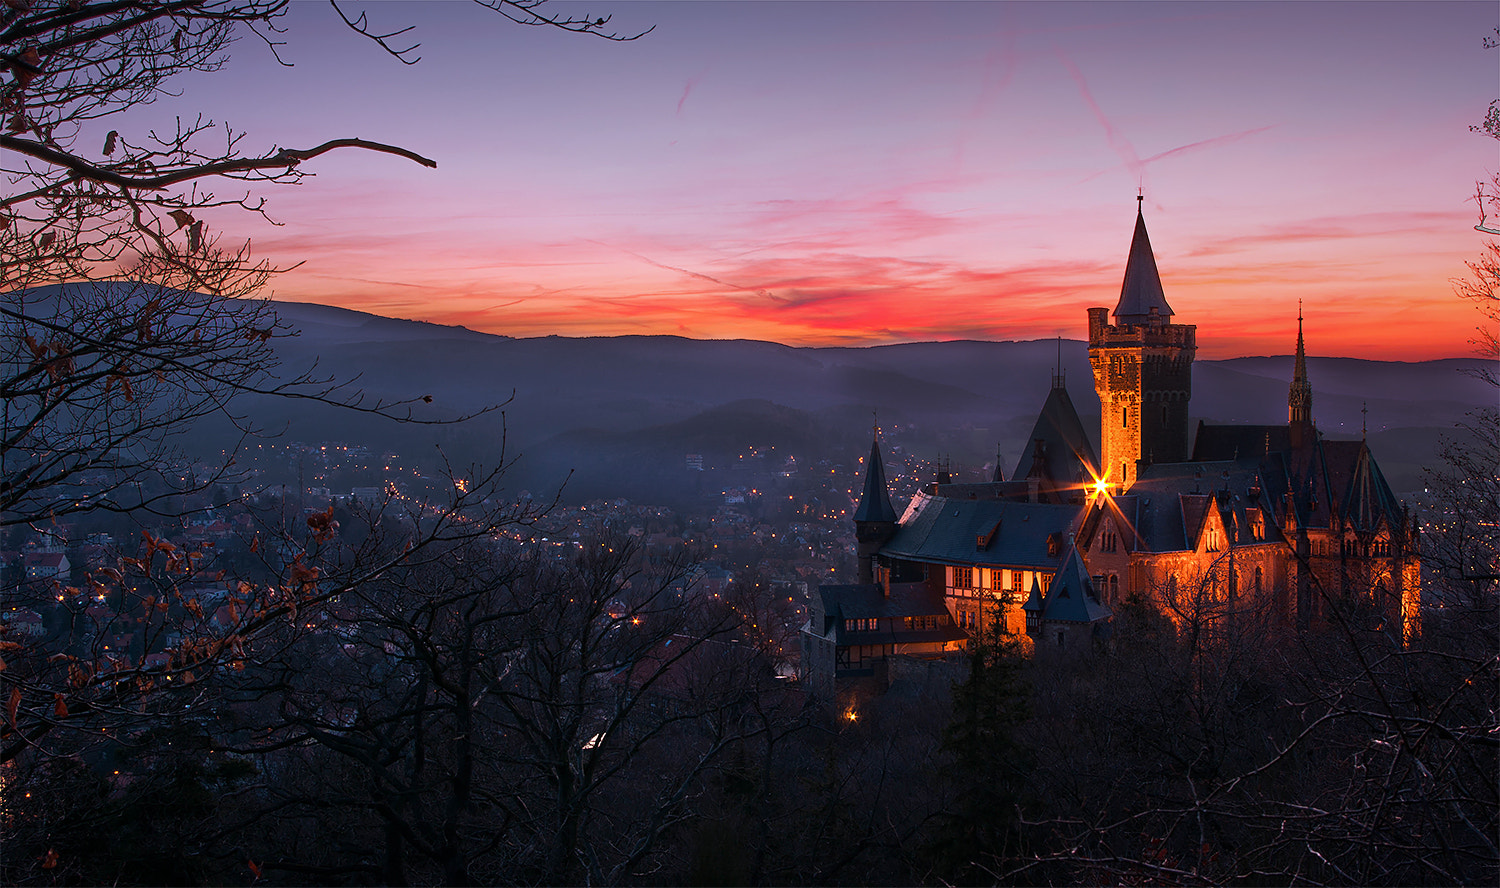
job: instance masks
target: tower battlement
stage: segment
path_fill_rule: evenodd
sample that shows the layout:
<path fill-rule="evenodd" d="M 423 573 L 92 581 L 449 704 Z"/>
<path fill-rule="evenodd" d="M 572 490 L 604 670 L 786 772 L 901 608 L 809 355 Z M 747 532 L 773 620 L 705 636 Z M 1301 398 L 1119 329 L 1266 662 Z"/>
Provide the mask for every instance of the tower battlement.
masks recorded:
<path fill-rule="evenodd" d="M 1108 322 L 1109 309 L 1102 307 L 1088 309 L 1089 323 L 1089 349 L 1135 348 L 1185 349 L 1189 351 L 1188 361 L 1195 350 L 1195 325 L 1172 324 L 1168 318 L 1153 314 L 1147 324 L 1112 324 Z"/>

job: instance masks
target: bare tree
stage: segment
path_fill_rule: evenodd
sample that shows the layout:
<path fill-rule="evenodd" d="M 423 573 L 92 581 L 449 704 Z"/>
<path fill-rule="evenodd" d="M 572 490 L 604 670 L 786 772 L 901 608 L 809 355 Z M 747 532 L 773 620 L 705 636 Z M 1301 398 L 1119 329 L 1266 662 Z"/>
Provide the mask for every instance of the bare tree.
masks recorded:
<path fill-rule="evenodd" d="M 742 621 L 719 601 L 694 599 L 685 561 L 653 562 L 627 537 L 587 541 L 579 552 L 496 541 L 488 534 L 428 549 L 341 593 L 316 620 L 285 624 L 255 644 L 257 660 L 236 680 L 222 683 L 221 713 L 233 713 L 229 747 L 254 759 L 264 775 L 261 815 L 234 829 L 262 871 L 323 880 L 363 875 L 388 883 L 617 882 L 662 865 L 658 857 L 682 824 L 703 815 L 698 801 L 727 755 L 766 733 L 772 717 L 760 698 L 774 681 L 771 662 L 754 644 L 738 642 Z"/>
<path fill-rule="evenodd" d="M 171 90 L 173 79 L 187 72 L 214 72 L 223 67 L 234 42 L 249 37 L 277 50 L 288 0 L 43 0 L 6 3 L 0 17 L 0 70 L 8 76 L 0 87 L 1 170 L 13 188 L 0 202 L 0 292 L 70 280 L 120 276 L 222 296 L 242 296 L 254 292 L 270 265 L 252 261 L 247 247 L 225 248 L 206 226 L 205 215 L 229 207 L 263 215 L 266 205 L 253 186 L 299 182 L 302 162 L 335 150 L 356 149 L 390 154 L 432 167 L 436 162 L 398 146 L 343 136 L 303 148 L 279 147 L 258 154 L 243 151 L 244 133 L 204 117 L 149 127 L 142 111 Z M 512 21 L 623 40 L 638 37 L 608 31 L 609 17 L 557 15 L 540 0 L 484 0 L 483 5 Z M 401 44 L 412 28 L 380 29 L 362 12 L 352 19 L 336 2 L 331 5 L 344 22 L 402 62 L 415 63 L 417 44 Z"/>
<path fill-rule="evenodd" d="M 227 246 L 207 226 L 207 216 L 226 209 L 265 214 L 256 187 L 298 183 L 302 161 L 339 149 L 372 150 L 432 166 L 434 162 L 394 145 L 337 137 L 315 146 L 246 152 L 242 133 L 204 117 L 153 127 L 144 116 L 180 74 L 220 70 L 236 40 L 251 38 L 276 51 L 288 0 L 19 0 L 0 6 L 0 164 L 8 188 L 0 201 L 0 527 L 27 526 L 43 531 L 66 516 L 110 510 L 141 517 L 172 510 L 180 495 L 229 477 L 233 457 L 201 473 L 175 445 L 195 421 L 218 415 L 249 435 L 255 426 L 234 411 L 234 398 L 247 392 L 318 401 L 415 422 L 417 403 L 382 403 L 310 373 L 281 376 L 270 344 L 291 332 L 256 295 L 274 268 L 251 257 L 248 245 Z M 7 573 L 4 604 L 10 609 L 72 607 L 65 626 L 0 638 L 1 762 L 36 751 L 69 730 L 97 737 L 142 715 L 141 695 L 162 690 L 165 678 L 200 680 L 215 669 L 241 661 L 244 645 L 267 626 L 378 573 L 398 556 L 362 561 L 336 575 L 306 543 L 330 532 L 328 517 L 283 540 L 272 582 L 242 583 L 216 574 L 202 557 L 150 533 L 79 583 L 64 574 L 21 583 Z M 484 472 L 449 502 L 415 510 L 412 546 L 474 531 L 458 516 L 494 489 L 497 473 Z M 484 4 L 512 21 L 617 39 L 605 17 L 557 15 L 535 0 L 493 0 Z M 402 62 L 415 62 L 414 47 L 396 43 L 407 29 L 383 29 L 332 4 L 347 24 Z M 233 610 L 227 626 L 211 627 L 196 588 L 211 579 Z M 161 642 L 121 652 L 108 640 L 134 629 Z M 148 661 L 170 655 L 164 674 Z"/>

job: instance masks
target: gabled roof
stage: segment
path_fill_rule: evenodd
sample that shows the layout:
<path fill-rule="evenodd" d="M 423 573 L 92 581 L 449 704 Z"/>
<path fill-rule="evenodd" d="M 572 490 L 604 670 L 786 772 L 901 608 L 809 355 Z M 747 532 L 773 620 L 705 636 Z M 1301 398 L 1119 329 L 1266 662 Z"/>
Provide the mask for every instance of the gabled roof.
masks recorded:
<path fill-rule="evenodd" d="M 1216 501 L 1215 496 L 1199 494 L 1179 494 L 1179 507 L 1182 518 L 1182 529 L 1184 548 L 1195 549 L 1211 510 Z"/>
<path fill-rule="evenodd" d="M 1138 205 L 1138 214 L 1123 281 L 1120 299 L 1113 313 L 1117 324 L 1146 324 L 1150 320 L 1152 308 L 1156 308 L 1161 323 L 1167 323 L 1173 313 L 1165 298 L 1158 271 L 1142 214 Z"/>
<path fill-rule="evenodd" d="M 860 502 L 853 517 L 855 522 L 896 522 L 898 517 L 891 502 L 883 466 L 883 459 L 879 450 L 877 440 L 872 440 L 871 451 L 866 463 L 864 486 Z"/>
<path fill-rule="evenodd" d="M 1082 510 L 1076 505 L 993 500 L 955 499 L 919 491 L 895 535 L 881 548 L 881 554 L 919 562 L 964 565 L 1007 565 L 1051 570 L 1061 555 L 1049 553 L 1049 536 L 1069 539 Z"/>
<path fill-rule="evenodd" d="M 1252 457 L 1230 460 L 1159 464 L 1146 467 L 1126 496 L 1115 497 L 1117 504 L 1131 516 L 1140 549 L 1157 553 L 1195 549 L 1209 511 L 1215 509 L 1221 513 L 1229 543 L 1245 543 L 1250 541 L 1238 535 L 1253 525 L 1252 517 L 1272 497 L 1261 489 L 1261 459 Z M 1268 541 L 1276 539 L 1275 522 L 1263 521 Z"/>
<path fill-rule="evenodd" d="M 1022 481 L 1034 476 L 1047 480 L 1058 486 L 1066 486 L 1091 480 L 1090 472 L 1097 469 L 1098 462 L 1088 436 L 1065 387 L 1055 384 L 1047 398 L 1028 438 L 1012 477 L 1013 481 Z"/>
<path fill-rule="evenodd" d="M 1097 498 L 1089 510 L 1076 539 L 1079 546 L 1086 549 L 1092 546 L 1107 519 L 1118 536 L 1119 543 L 1127 552 L 1139 550 L 1141 546 L 1137 531 L 1140 501 L 1138 497 L 1127 494 Z"/>

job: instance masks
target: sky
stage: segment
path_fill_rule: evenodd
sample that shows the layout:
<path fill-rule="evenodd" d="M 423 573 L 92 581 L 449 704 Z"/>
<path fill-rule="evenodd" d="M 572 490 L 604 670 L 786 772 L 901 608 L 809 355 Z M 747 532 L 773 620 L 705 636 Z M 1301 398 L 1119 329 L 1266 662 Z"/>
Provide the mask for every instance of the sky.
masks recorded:
<path fill-rule="evenodd" d="M 242 40 L 223 71 L 195 76 L 130 123 L 141 128 L 197 111 L 246 133 L 242 148 L 305 147 L 349 136 L 401 145 L 438 161 L 435 170 L 396 157 L 341 150 L 309 162 L 303 185 L 264 191 L 275 225 L 244 215 L 216 220 L 227 236 L 250 239 L 256 256 L 293 269 L 275 280 L 270 295 L 516 336 L 653 334 L 770 340 L 793 345 L 865 345 L 924 340 L 1084 338 L 1087 307 L 1116 303 L 1140 193 L 1166 296 L 1181 323 L 1197 324 L 1200 358 L 1290 353 L 1301 299 L 1310 353 L 1408 361 L 1469 355 L 1478 312 L 1454 296 L 1451 282 L 1482 249 L 1474 187 L 1500 167 L 1500 143 L 1470 131 L 1500 92 L 1500 52 L 1482 47 L 1500 20 L 1500 4 L 1484 3 L 658 3 L 558 4 L 558 11 L 602 11 L 620 33 L 652 32 L 625 43 L 514 25 L 466 2 L 350 4 L 382 29 L 412 26 L 421 62 L 405 67 L 344 27 L 327 3 L 293 2 L 279 64 L 263 44 Z"/>

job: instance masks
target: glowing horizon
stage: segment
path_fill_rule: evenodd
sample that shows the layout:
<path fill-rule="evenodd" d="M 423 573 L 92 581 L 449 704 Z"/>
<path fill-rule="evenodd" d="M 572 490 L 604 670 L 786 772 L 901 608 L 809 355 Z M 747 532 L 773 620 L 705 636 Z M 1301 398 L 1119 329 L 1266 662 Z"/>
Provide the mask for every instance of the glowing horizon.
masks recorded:
<path fill-rule="evenodd" d="M 615 26 L 657 31 L 625 45 L 504 25 L 465 5 L 371 4 L 377 23 L 415 24 L 427 58 L 406 69 L 339 27 L 326 9 L 292 5 L 288 70 L 244 43 L 226 72 L 196 79 L 161 111 L 206 110 L 261 139 L 297 146 L 347 134 L 400 144 L 439 160 L 435 172 L 388 157 L 337 154 L 306 165 L 318 175 L 301 188 L 266 191 L 278 228 L 225 218 L 227 234 L 251 238 L 256 256 L 299 267 L 276 278 L 269 295 L 516 336 L 662 334 L 808 345 L 874 345 L 913 340 L 1084 338 L 1087 307 L 1116 303 L 1140 188 L 1166 295 L 1179 322 L 1199 326 L 1200 358 L 1291 352 L 1301 298 L 1310 353 L 1404 360 L 1466 357 L 1478 314 L 1450 288 L 1480 251 L 1472 186 L 1494 168 L 1495 141 L 1469 132 L 1492 97 L 1494 56 L 1480 47 L 1497 16 L 1493 4 L 1180 5 L 1176 4 L 610 4 Z"/>

